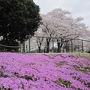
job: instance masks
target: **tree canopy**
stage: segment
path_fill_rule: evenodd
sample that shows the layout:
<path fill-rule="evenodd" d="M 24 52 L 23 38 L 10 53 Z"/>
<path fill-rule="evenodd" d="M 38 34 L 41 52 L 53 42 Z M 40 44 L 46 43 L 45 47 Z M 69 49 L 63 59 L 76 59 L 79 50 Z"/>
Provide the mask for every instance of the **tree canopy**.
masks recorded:
<path fill-rule="evenodd" d="M 41 17 L 40 19 L 39 10 L 39 6 L 34 3 L 33 0 L 0 0 L 0 36 L 3 36 L 3 40 L 8 42 L 9 40 L 9 42 L 12 41 L 20 41 L 21 43 L 26 39 L 28 38 L 25 36 L 30 35 L 34 35 L 34 33 L 37 29 L 40 23 Z M 5 42 L 3 42 L 6 44 L 9 44 Z"/>
<path fill-rule="evenodd" d="M 82 23 L 83 19 L 84 18 L 80 17 L 74 18 L 72 17 L 70 12 L 65 10 L 60 9 L 56 9 L 44 15 L 41 15 L 42 19 L 42 23 L 39 28 L 37 32 L 36 30 L 36 35 L 39 36 L 44 37 L 42 36 L 47 37 L 46 40 L 43 41 L 46 42 L 46 46 L 47 52 L 49 52 L 50 42 L 52 40 L 53 36 L 57 41 L 58 52 L 62 51 L 60 50 L 65 43 L 66 42 L 70 41 L 70 40 L 78 38 L 82 38 L 84 39 L 90 37 L 90 32 L 87 27 L 85 23 L 84 25 L 83 21 Z M 37 38 L 38 39 L 37 41 L 39 42 L 39 46 L 42 44 L 40 43 L 44 43 L 42 41 L 42 37 L 41 40 Z"/>

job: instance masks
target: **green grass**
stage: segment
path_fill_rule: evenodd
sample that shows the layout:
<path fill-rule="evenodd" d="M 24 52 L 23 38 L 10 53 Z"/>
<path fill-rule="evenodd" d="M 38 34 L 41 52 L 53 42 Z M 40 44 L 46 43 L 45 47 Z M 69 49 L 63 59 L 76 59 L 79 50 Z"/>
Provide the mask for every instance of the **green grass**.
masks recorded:
<path fill-rule="evenodd" d="M 72 52 L 68 53 L 71 54 L 75 56 L 82 57 L 87 59 L 90 60 L 90 53 L 82 52 L 84 53 L 80 52 Z"/>

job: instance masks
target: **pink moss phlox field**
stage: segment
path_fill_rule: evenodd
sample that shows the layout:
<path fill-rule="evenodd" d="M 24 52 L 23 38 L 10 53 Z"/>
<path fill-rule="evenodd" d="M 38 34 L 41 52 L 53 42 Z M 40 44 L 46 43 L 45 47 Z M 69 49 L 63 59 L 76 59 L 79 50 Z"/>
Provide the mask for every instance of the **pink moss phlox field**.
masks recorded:
<path fill-rule="evenodd" d="M 26 54 L 8 53 L 0 53 L 0 90 L 90 90 L 90 61 L 83 58 L 77 57 L 72 56 L 74 55 L 64 54 Z"/>

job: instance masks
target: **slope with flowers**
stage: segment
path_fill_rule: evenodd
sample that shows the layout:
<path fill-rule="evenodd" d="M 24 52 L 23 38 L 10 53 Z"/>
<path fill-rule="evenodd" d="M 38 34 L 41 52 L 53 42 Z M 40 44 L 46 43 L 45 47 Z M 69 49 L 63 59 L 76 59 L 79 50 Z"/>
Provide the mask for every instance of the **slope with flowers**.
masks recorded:
<path fill-rule="evenodd" d="M 0 53 L 0 90 L 90 90 L 90 61 L 83 58 L 77 57 L 72 56 L 74 55 L 64 54 L 25 54 L 7 53 Z"/>

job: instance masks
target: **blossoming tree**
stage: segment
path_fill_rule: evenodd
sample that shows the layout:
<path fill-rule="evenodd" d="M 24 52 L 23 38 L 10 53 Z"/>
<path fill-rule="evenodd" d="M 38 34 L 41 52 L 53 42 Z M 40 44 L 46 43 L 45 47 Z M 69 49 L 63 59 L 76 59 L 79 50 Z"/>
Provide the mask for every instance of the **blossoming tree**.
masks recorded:
<path fill-rule="evenodd" d="M 58 51 L 59 52 L 61 52 L 61 49 L 62 47 L 65 43 L 66 42 L 72 41 L 73 39 L 78 38 L 84 38 L 88 36 L 90 36 L 90 34 L 88 34 L 89 30 L 88 32 L 86 25 L 82 22 L 83 18 L 81 17 L 74 18 L 72 17 L 71 16 L 70 12 L 60 9 L 56 9 L 52 11 L 45 15 L 41 15 L 42 19 L 42 25 L 39 27 L 43 30 L 42 31 L 47 38 L 46 37 L 47 48 L 47 52 L 49 52 L 50 42 L 53 37 L 55 37 L 57 41 Z"/>

